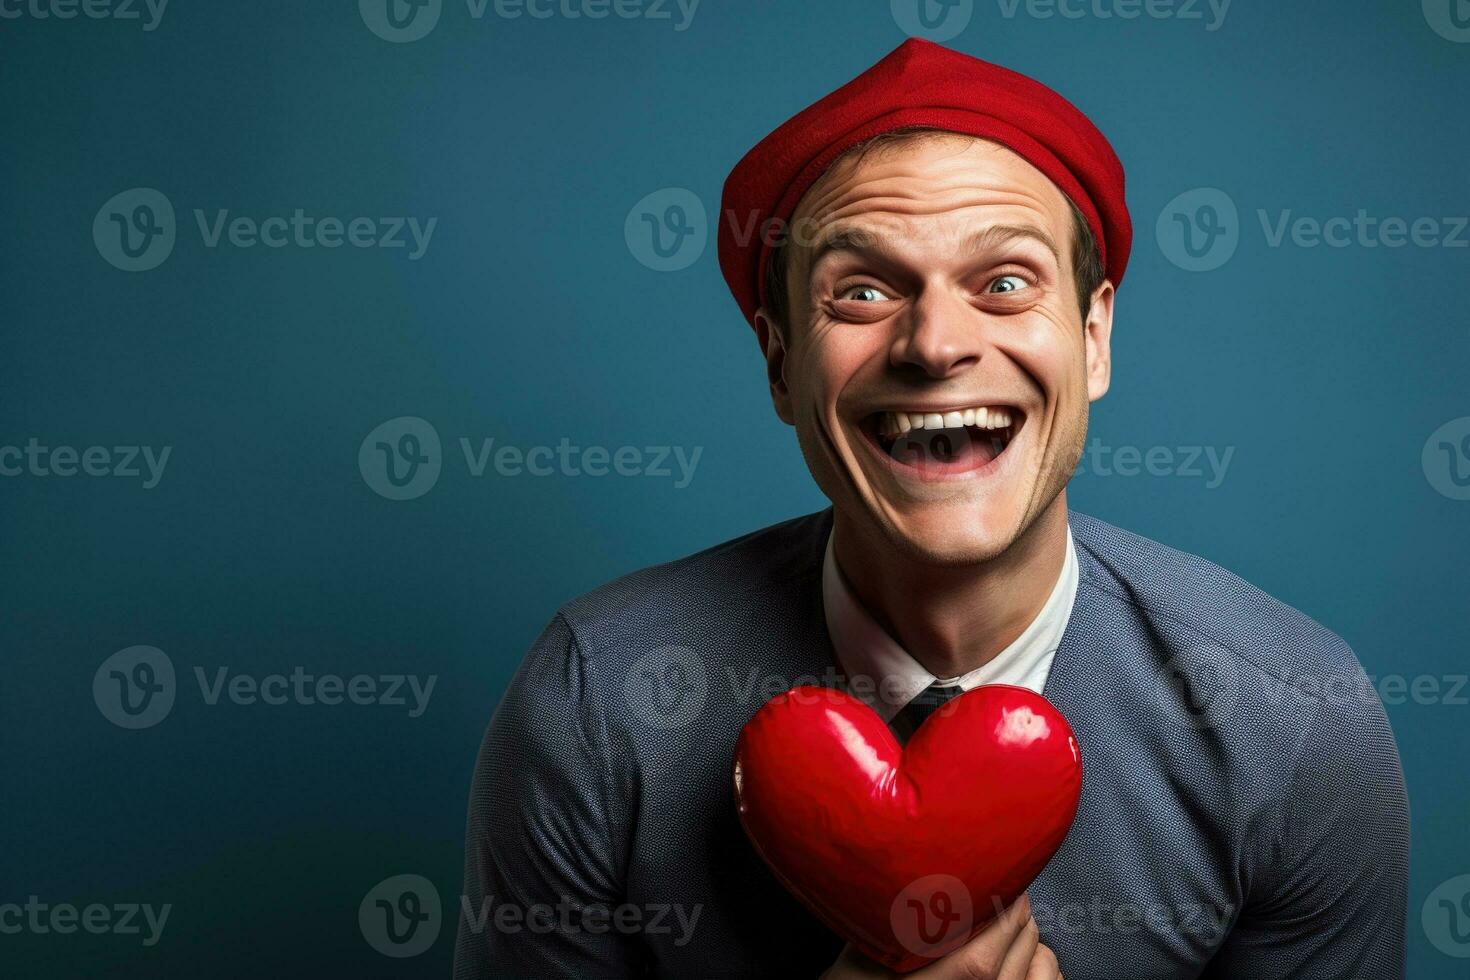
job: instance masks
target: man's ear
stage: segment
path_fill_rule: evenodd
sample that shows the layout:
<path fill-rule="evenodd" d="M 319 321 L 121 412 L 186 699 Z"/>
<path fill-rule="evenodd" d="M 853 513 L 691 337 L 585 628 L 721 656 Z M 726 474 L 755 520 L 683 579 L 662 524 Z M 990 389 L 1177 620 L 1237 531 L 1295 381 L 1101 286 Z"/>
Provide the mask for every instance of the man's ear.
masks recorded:
<path fill-rule="evenodd" d="M 1089 401 L 1097 401 L 1105 395 L 1110 387 L 1111 369 L 1111 352 L 1110 347 L 1114 308 L 1115 286 L 1109 281 L 1105 280 L 1094 293 L 1084 328 L 1088 394 Z"/>
<path fill-rule="evenodd" d="M 754 319 L 755 330 L 766 360 L 768 381 L 775 410 L 779 418 L 788 425 L 794 425 L 794 417 L 792 413 L 790 393 L 785 379 L 786 343 L 781 327 L 763 306 L 756 311 Z"/>

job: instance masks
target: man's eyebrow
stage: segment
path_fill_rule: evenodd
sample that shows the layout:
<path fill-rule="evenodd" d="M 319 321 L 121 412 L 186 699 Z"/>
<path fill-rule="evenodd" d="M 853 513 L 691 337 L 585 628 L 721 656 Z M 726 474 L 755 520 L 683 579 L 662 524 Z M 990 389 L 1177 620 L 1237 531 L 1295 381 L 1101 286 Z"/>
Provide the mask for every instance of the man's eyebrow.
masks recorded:
<path fill-rule="evenodd" d="M 812 249 L 810 263 L 812 269 L 827 253 L 844 251 L 862 255 L 871 254 L 885 256 L 895 254 L 891 242 L 879 231 L 859 225 L 847 225 L 820 239 Z M 970 236 L 961 244 L 964 250 L 972 253 L 998 248 L 1018 238 L 1036 240 L 1047 249 L 1058 263 L 1062 261 L 1061 252 L 1053 238 L 1041 228 L 1031 225 L 992 225 Z"/>

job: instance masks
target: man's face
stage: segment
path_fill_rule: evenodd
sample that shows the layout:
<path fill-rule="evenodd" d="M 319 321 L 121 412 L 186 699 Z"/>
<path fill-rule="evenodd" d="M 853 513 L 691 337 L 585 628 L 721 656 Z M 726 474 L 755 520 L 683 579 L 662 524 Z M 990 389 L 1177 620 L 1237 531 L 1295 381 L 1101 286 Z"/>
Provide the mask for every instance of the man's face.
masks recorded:
<path fill-rule="evenodd" d="M 960 135 L 884 147 L 858 164 L 835 167 L 806 193 L 792 218 L 788 330 L 761 325 L 777 412 L 794 427 L 812 475 L 840 513 L 921 560 L 954 565 L 988 560 L 1005 551 L 1057 497 L 1075 468 L 1084 442 L 1089 401 L 1101 397 L 1108 385 L 1112 287 L 1104 283 L 1084 324 L 1072 271 L 1073 218 L 1066 197 L 1050 180 L 1018 155 L 996 144 Z"/>

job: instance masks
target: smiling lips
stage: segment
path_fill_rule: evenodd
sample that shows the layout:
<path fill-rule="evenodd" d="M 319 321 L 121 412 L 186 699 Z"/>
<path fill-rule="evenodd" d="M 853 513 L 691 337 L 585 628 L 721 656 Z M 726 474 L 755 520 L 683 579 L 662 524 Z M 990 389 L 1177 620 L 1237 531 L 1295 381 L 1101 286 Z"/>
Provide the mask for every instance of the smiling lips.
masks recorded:
<path fill-rule="evenodd" d="M 872 443 L 890 460 L 921 477 L 938 478 L 971 472 L 989 464 L 1002 454 L 1024 422 L 1024 414 L 1012 406 L 974 406 L 936 411 L 879 411 L 866 416 L 861 427 Z"/>

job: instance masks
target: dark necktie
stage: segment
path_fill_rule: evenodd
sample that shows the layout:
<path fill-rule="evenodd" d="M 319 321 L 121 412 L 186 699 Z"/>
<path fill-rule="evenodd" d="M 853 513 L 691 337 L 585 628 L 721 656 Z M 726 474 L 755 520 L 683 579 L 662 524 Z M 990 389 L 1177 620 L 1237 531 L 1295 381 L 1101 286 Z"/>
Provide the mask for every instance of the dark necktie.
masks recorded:
<path fill-rule="evenodd" d="M 905 744 L 922 723 L 936 710 L 950 700 L 964 692 L 958 685 L 943 686 L 936 681 L 917 695 L 898 712 L 889 724 L 901 744 Z"/>

